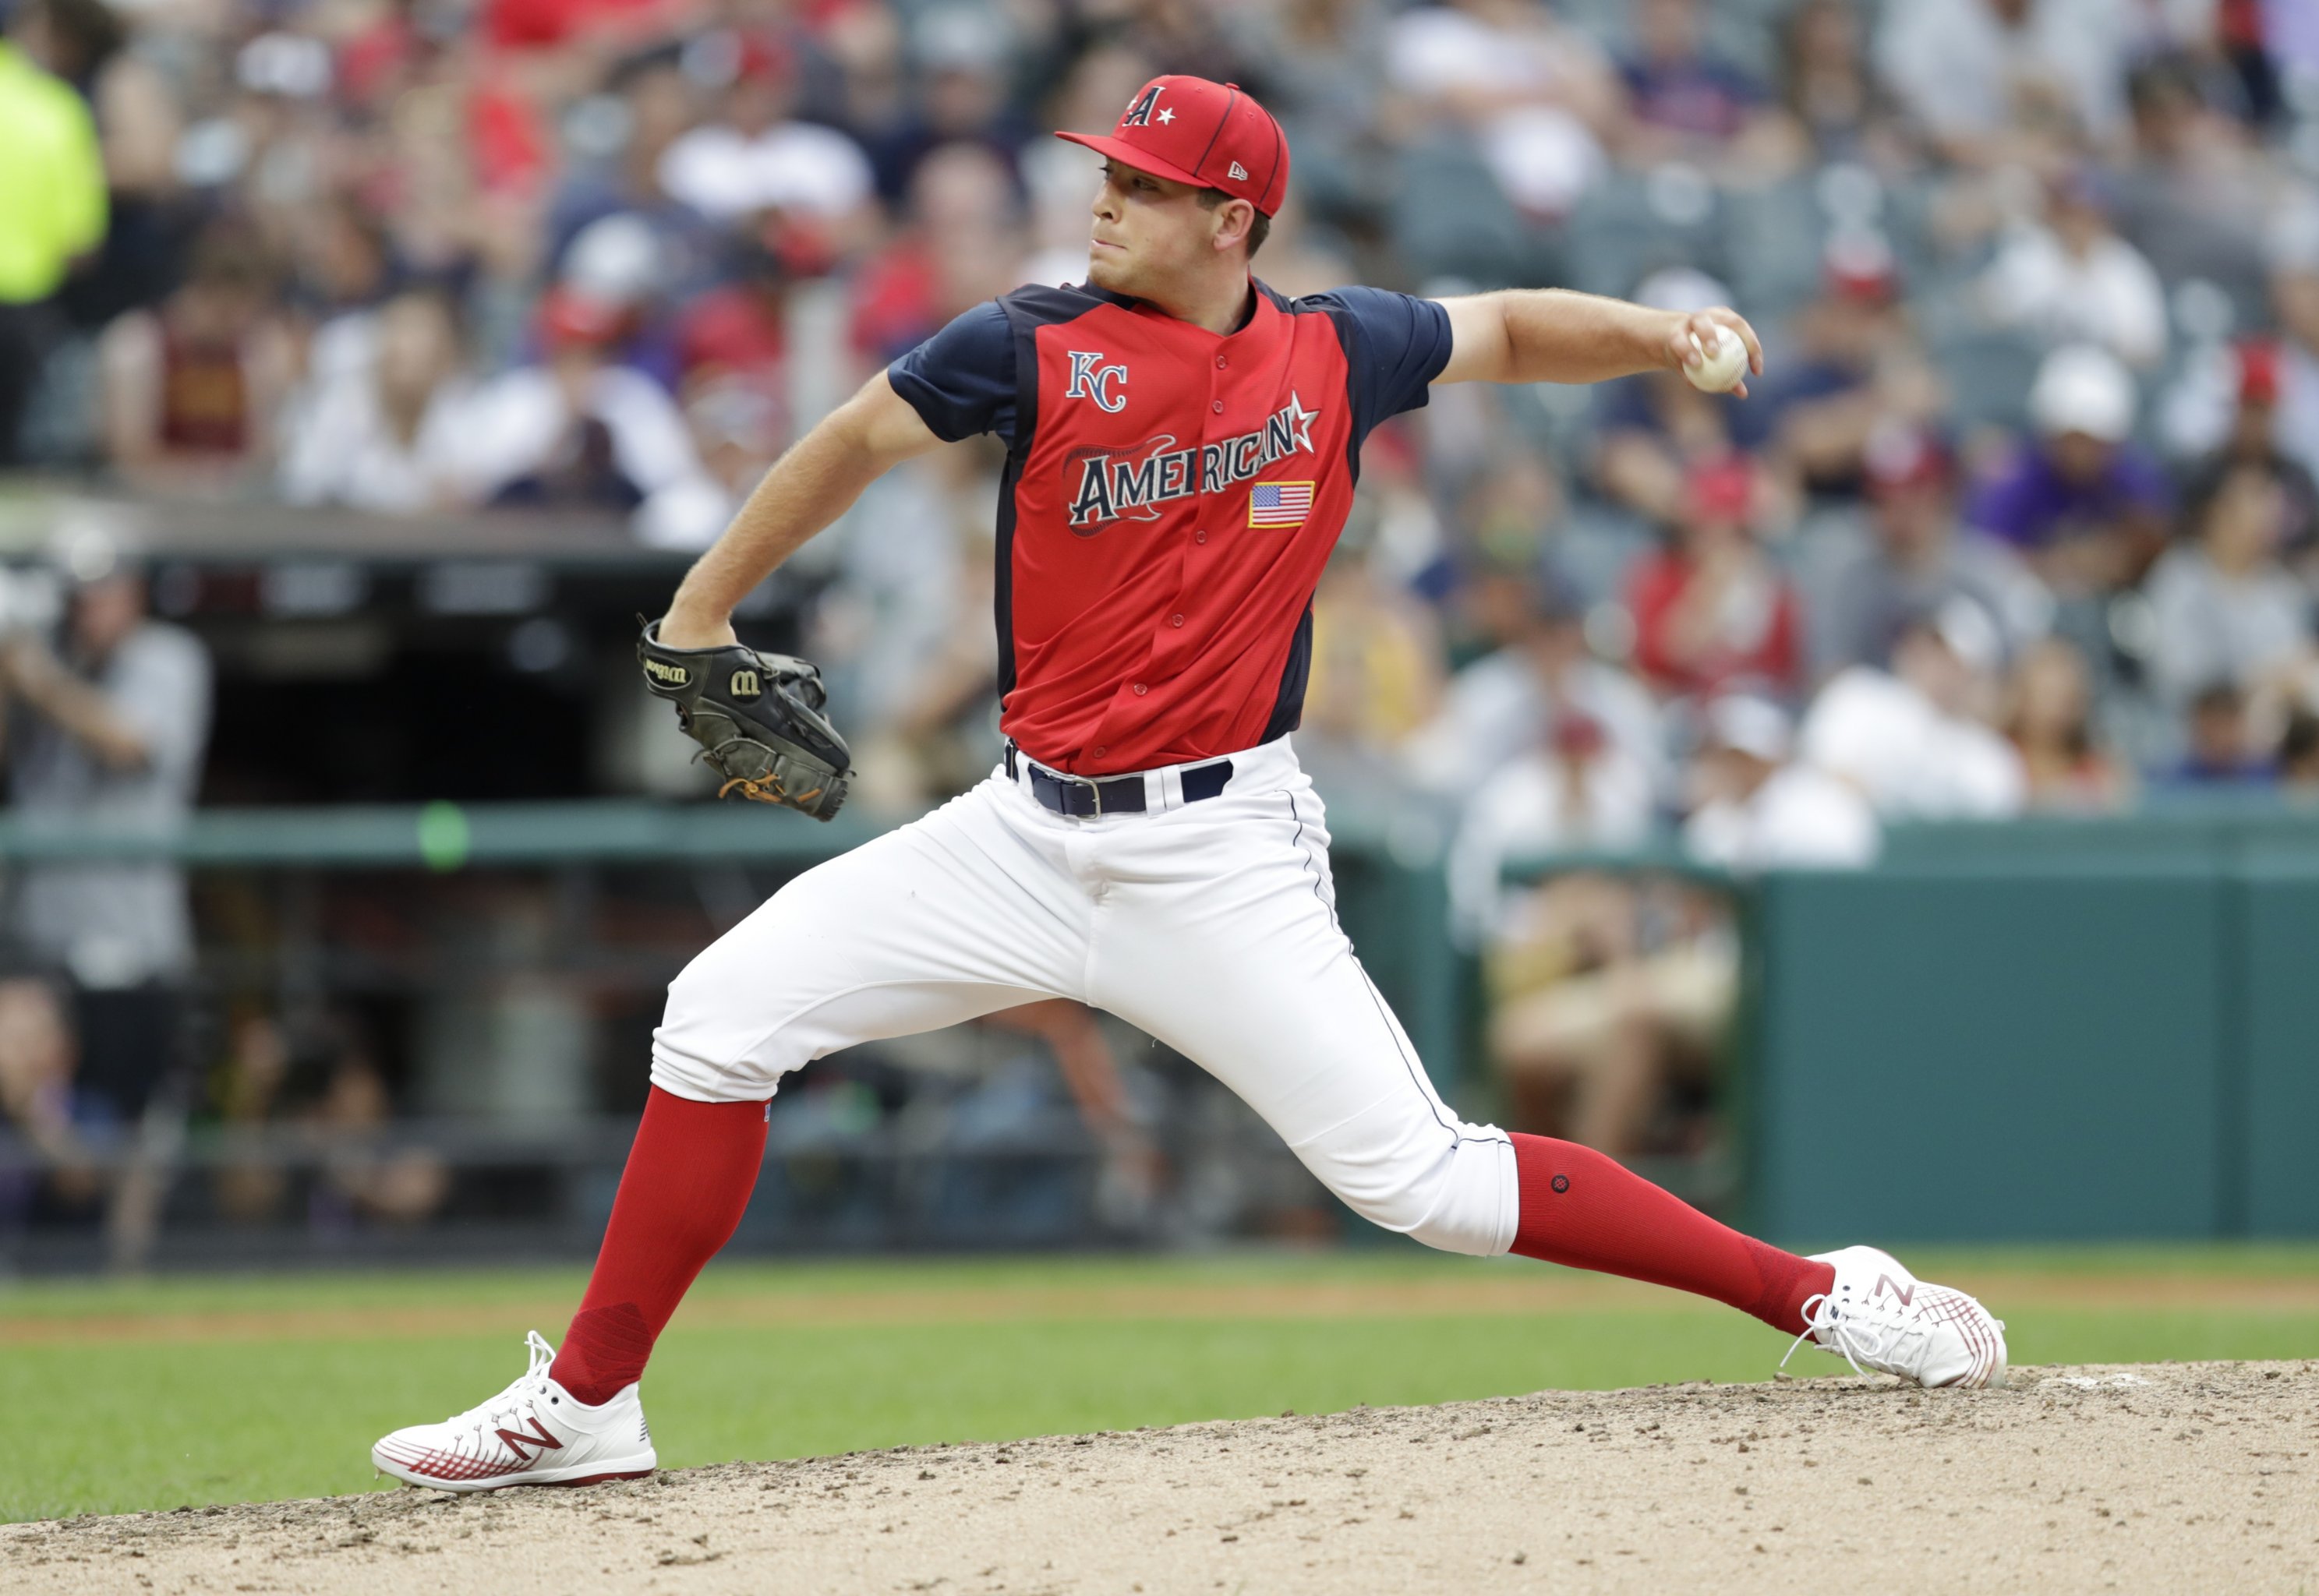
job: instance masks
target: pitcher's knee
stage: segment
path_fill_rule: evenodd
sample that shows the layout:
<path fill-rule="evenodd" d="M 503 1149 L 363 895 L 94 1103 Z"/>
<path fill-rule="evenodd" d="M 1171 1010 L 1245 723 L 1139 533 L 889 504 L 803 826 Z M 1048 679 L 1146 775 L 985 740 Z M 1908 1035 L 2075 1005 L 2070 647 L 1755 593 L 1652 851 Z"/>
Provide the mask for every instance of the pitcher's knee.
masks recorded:
<path fill-rule="evenodd" d="M 733 978 L 738 972 L 721 968 L 720 942 L 696 956 L 670 985 L 663 1020 L 653 1035 L 651 1074 L 652 1084 L 682 1097 L 703 1102 L 761 1100 L 772 1096 L 781 1077 L 791 1066 L 777 1061 L 777 1028 L 750 987 Z"/>
<path fill-rule="evenodd" d="M 1348 1206 L 1368 1222 L 1441 1250 L 1479 1256 L 1501 1255 L 1512 1245 L 1518 1214 L 1518 1186 L 1511 1143 L 1495 1129 L 1458 1125 L 1454 1141 L 1438 1126 L 1425 1147 L 1397 1150 L 1394 1157 L 1363 1157 L 1354 1149 L 1299 1148 L 1305 1162 Z"/>

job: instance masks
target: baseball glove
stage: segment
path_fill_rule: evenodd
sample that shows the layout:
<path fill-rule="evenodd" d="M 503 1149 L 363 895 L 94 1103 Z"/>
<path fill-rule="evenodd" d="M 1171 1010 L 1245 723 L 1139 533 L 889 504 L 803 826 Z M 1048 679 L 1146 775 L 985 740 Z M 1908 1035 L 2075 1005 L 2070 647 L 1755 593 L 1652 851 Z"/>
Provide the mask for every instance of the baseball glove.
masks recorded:
<path fill-rule="evenodd" d="M 683 731 L 701 745 L 703 758 L 723 777 L 719 798 L 736 792 L 752 800 L 786 805 L 823 821 L 833 818 L 844 802 L 851 772 L 848 746 L 822 713 L 826 697 L 817 666 L 795 656 L 763 654 L 739 645 L 687 650 L 661 644 L 656 621 L 644 626 L 637 654 L 649 690 L 675 705 Z"/>

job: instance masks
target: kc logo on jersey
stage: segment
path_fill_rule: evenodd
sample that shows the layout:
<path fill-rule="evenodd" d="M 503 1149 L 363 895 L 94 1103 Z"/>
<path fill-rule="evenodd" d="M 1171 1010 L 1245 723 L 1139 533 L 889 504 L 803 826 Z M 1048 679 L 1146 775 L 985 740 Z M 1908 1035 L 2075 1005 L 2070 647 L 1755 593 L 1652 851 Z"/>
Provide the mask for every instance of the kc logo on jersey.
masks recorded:
<path fill-rule="evenodd" d="M 1102 352 L 1069 351 L 1070 379 L 1065 398 L 1088 397 L 1105 413 L 1116 413 L 1125 409 L 1126 398 L 1124 392 L 1129 372 L 1124 364 L 1098 365 L 1105 357 Z M 1114 394 L 1110 387 L 1114 379 L 1123 392 Z"/>
<path fill-rule="evenodd" d="M 1065 470 L 1078 469 L 1078 482 L 1070 488 L 1069 524 L 1076 529 L 1087 529 L 1119 518 L 1156 519 L 1160 504 L 1196 493 L 1221 494 L 1295 452 L 1315 453 L 1310 428 L 1322 412 L 1303 407 L 1294 392 L 1289 401 L 1260 428 L 1219 442 L 1178 449 L 1173 435 L 1164 435 L 1123 455 L 1091 449 L 1075 452 Z"/>

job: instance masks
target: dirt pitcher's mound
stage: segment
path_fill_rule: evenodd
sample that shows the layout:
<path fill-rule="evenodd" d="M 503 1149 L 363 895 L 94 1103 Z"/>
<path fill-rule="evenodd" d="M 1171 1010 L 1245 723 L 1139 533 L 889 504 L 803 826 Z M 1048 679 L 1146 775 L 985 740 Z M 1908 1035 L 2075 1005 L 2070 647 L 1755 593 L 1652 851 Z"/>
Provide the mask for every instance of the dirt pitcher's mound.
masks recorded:
<path fill-rule="evenodd" d="M 18 1526 L 0 1530 L 0 1587 L 11 1591 L 555 1592 L 650 1590 L 676 1592 L 1457 1592 L 1618 1589 L 1799 1591 L 1855 1578 L 1917 1590 L 2300 1591 L 2319 1582 L 2319 1362 L 2024 1369 L 2003 1392 L 1926 1393 L 1853 1378 L 1527 1397 L 988 1445 L 909 1448 L 795 1463 L 723 1465 L 592 1489 L 451 1497 L 420 1492 Z"/>

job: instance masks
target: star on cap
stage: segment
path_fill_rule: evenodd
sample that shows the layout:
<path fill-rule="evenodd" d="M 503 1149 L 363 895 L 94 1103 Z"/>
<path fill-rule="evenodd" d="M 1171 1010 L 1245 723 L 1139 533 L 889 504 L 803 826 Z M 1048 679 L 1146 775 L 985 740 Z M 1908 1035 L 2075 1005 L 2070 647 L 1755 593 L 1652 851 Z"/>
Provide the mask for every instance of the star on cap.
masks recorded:
<path fill-rule="evenodd" d="M 1157 120 L 1163 123 L 1169 123 L 1172 122 L 1175 113 L 1172 108 L 1166 108 L 1160 111 L 1157 114 Z"/>

